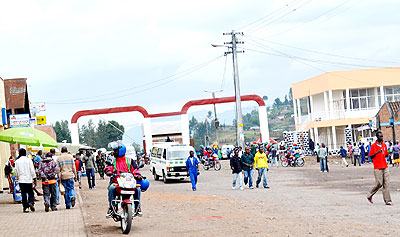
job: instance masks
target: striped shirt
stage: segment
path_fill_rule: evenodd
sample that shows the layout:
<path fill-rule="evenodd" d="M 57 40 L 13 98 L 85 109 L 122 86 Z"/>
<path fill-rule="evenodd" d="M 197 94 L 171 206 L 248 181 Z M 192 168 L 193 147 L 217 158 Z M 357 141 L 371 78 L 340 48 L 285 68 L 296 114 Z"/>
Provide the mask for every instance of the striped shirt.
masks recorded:
<path fill-rule="evenodd" d="M 72 155 L 66 153 L 62 153 L 62 155 L 58 157 L 57 162 L 61 175 L 61 180 L 65 180 L 70 179 L 76 177 L 76 169 L 74 160 L 72 156 Z"/>

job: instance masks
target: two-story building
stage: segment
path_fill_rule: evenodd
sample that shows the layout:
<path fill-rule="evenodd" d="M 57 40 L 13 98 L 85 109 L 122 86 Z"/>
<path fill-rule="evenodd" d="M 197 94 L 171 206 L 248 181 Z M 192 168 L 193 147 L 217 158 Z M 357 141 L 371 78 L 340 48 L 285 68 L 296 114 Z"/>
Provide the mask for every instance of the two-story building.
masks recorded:
<path fill-rule="evenodd" d="M 317 143 L 324 143 L 331 149 L 338 149 L 342 146 L 346 146 L 350 142 L 355 142 L 361 137 L 368 137 L 373 135 L 372 131 L 369 125 L 371 120 L 375 117 L 381 106 L 387 101 L 396 101 L 400 100 L 400 68 L 386 68 L 340 71 L 328 72 L 306 80 L 295 83 L 292 86 L 296 131 L 308 131 L 310 137 Z"/>

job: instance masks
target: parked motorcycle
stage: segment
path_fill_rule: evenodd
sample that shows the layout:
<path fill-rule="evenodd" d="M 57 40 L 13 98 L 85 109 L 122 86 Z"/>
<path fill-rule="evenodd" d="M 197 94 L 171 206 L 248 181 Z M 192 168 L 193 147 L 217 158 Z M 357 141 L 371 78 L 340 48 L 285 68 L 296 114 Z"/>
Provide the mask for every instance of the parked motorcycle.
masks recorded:
<path fill-rule="evenodd" d="M 303 167 L 305 162 L 304 156 L 302 155 L 298 156 L 294 156 L 292 155 L 288 158 L 287 156 L 283 155 L 281 157 L 281 165 L 284 167 L 290 166 L 294 167 L 298 166 L 299 167 Z"/>

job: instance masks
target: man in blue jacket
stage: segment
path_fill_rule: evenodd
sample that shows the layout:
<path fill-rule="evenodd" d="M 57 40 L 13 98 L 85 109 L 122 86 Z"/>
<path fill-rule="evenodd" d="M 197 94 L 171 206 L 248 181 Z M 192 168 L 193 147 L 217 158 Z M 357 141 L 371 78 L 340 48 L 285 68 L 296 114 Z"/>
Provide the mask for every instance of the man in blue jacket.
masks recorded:
<path fill-rule="evenodd" d="M 347 168 L 348 166 L 348 164 L 346 160 L 347 152 L 343 147 L 342 145 L 340 148 L 340 153 L 342 160 L 342 164 L 341 162 L 342 168 L 345 164 Z"/>
<path fill-rule="evenodd" d="M 194 152 L 190 150 L 190 154 L 186 162 L 186 164 L 187 170 L 188 170 L 192 185 L 192 190 L 195 191 L 196 191 L 197 178 L 198 172 L 198 168 L 199 162 L 197 158 L 195 157 L 194 156 Z"/>

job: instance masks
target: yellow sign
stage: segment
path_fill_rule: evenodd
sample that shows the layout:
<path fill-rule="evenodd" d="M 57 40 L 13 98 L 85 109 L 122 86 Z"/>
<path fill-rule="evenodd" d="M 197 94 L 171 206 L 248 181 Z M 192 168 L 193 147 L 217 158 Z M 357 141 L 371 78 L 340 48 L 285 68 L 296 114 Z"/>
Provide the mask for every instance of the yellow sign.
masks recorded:
<path fill-rule="evenodd" d="M 46 123 L 46 116 L 38 116 L 36 117 L 37 119 L 37 124 L 40 125 L 45 125 Z"/>
<path fill-rule="evenodd" d="M 243 127 L 243 124 L 238 124 L 239 127 Z"/>

